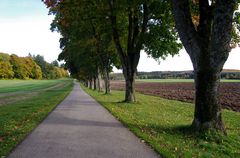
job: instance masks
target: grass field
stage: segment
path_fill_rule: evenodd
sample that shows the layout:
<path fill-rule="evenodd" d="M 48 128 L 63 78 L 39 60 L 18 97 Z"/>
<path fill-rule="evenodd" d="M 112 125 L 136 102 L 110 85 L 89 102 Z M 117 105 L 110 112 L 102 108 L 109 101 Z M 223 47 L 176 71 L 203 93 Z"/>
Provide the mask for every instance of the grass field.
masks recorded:
<path fill-rule="evenodd" d="M 138 136 L 164 157 L 222 157 L 240 157 L 240 126 L 239 122 L 240 118 L 240 113 L 226 110 L 223 111 L 223 116 L 227 130 L 229 136 L 225 136 L 214 132 L 204 133 L 206 134 L 193 133 L 189 128 L 193 118 L 193 104 L 164 99 L 157 97 L 137 94 L 138 103 L 127 103 L 121 102 L 124 97 L 124 92 L 120 91 L 113 91 L 111 95 L 105 95 L 83 87 L 85 91 L 86 91 L 108 110 L 126 126 Z"/>
<path fill-rule="evenodd" d="M 60 79 L 61 80 L 0 80 L 0 93 L 5 93 L 14 92 L 25 91 L 29 92 L 39 90 L 53 86 L 64 82 L 61 81 L 65 81 Z"/>
<path fill-rule="evenodd" d="M 73 83 L 71 79 L 61 79 L 59 80 L 4 80 L 0 80 L 0 157 L 5 156 L 20 142 L 50 113 L 69 93 L 72 89 Z"/>
<path fill-rule="evenodd" d="M 194 82 L 194 80 L 192 79 L 138 79 L 135 81 L 142 82 L 153 82 L 168 83 L 183 83 Z M 230 83 L 235 82 L 240 82 L 240 80 L 234 80 L 226 79 L 222 79 L 221 82 L 232 82 Z"/>

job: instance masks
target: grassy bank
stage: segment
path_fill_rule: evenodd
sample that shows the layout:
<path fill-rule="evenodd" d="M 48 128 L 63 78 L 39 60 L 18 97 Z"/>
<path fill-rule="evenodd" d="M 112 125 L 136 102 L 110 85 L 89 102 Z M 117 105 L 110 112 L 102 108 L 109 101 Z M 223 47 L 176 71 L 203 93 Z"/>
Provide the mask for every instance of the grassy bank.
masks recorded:
<path fill-rule="evenodd" d="M 1 100 L 0 105 L 0 157 L 5 156 L 20 142 L 50 113 L 69 93 L 71 91 L 73 84 L 72 80 L 68 79 L 63 79 L 59 80 L 38 80 L 40 81 L 32 80 L 25 81 L 15 80 L 6 80 L 0 81 L 0 96 Z"/>
<path fill-rule="evenodd" d="M 87 92 L 106 108 L 127 127 L 164 157 L 236 157 L 240 157 L 240 126 L 239 122 L 240 118 L 240 113 L 224 110 L 223 115 L 228 134 L 228 136 L 224 136 L 216 133 L 208 133 L 202 134 L 190 132 L 189 126 L 191 123 L 193 116 L 193 105 L 188 103 L 163 99 L 156 97 L 139 94 L 137 94 L 138 102 L 130 104 L 121 102 L 124 97 L 124 93 L 120 91 L 115 91 L 110 95 L 106 95 L 84 88 Z"/>

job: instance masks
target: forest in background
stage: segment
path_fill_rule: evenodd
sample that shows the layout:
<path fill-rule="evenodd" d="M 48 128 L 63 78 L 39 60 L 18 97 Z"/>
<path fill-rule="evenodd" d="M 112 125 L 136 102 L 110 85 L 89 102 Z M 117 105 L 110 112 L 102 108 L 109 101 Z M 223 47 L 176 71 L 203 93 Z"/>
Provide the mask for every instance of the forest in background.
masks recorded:
<path fill-rule="evenodd" d="M 189 70 L 190 71 L 161 71 L 143 72 L 138 72 L 136 78 L 137 79 L 194 79 L 194 72 Z M 240 70 L 238 70 L 224 69 L 221 73 L 221 79 L 234 79 L 239 80 L 240 78 Z M 123 80 L 124 78 L 123 74 L 121 73 L 111 73 L 110 75 L 110 79 L 113 80 Z"/>
<path fill-rule="evenodd" d="M 45 60 L 43 56 L 39 55 L 32 55 L 30 54 L 26 57 L 20 57 L 14 54 L 10 55 L 5 53 L 0 53 L 0 79 L 56 79 L 69 76 L 68 72 L 64 69 L 64 65 L 59 66 L 59 64 L 56 60 L 51 63 L 49 63 Z"/>

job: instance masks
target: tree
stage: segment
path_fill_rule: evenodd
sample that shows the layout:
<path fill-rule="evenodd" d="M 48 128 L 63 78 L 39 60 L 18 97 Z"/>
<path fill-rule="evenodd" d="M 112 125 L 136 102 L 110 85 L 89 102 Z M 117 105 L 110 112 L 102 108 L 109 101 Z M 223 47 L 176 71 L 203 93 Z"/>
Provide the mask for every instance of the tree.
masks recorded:
<path fill-rule="evenodd" d="M 35 62 L 41 69 L 42 73 L 42 77 L 45 78 L 47 78 L 47 71 L 46 67 L 47 63 L 44 58 L 43 56 L 39 55 L 33 55 L 32 58 Z"/>
<path fill-rule="evenodd" d="M 113 38 L 115 43 L 116 49 L 121 62 L 122 67 L 126 85 L 125 90 L 125 102 L 132 102 L 136 101 L 135 92 L 135 79 L 137 70 L 137 66 L 139 61 L 140 55 L 140 51 L 143 49 L 156 58 L 163 57 L 163 58 L 168 54 L 176 54 L 181 46 L 177 41 L 177 37 L 172 25 L 171 24 L 173 20 L 171 14 L 169 10 L 170 5 L 168 1 L 162 0 L 164 1 L 153 0 L 149 1 L 145 0 L 139 0 L 129 1 L 125 0 L 121 1 L 115 0 L 108 0 L 109 12 L 109 18 L 111 22 Z"/>
<path fill-rule="evenodd" d="M 66 68 L 65 63 L 61 63 L 63 64 L 60 64 L 60 68 L 64 68 L 62 69 Z"/>
<path fill-rule="evenodd" d="M 33 57 L 29 57 L 30 56 L 26 57 L 23 57 L 21 58 L 24 64 L 24 68 L 27 74 L 26 75 L 27 78 L 38 79 L 42 79 L 42 72 L 40 67 L 36 64 L 32 58 Z"/>
<path fill-rule="evenodd" d="M 181 46 L 177 41 L 177 37 L 172 25 L 173 21 L 170 11 L 169 13 L 170 2 L 163 0 L 164 1 L 153 0 L 149 1 L 143 0 L 139 0 L 129 1 L 125 0 L 121 1 L 116 0 L 100 1 L 88 0 L 90 1 L 78 0 L 61 1 L 51 0 L 44 0 L 45 4 L 49 7 L 51 13 L 55 14 L 55 18 L 52 25 L 61 33 L 64 38 L 63 43 L 69 45 L 69 43 L 78 43 L 80 38 L 91 43 L 88 48 L 92 49 L 90 45 L 95 45 L 96 51 L 96 55 L 100 56 L 99 60 L 100 62 L 99 66 L 106 69 L 104 62 L 101 59 L 102 54 L 104 54 L 104 59 L 109 58 L 106 47 L 110 45 L 112 37 L 119 58 L 125 79 L 126 84 L 125 95 L 125 101 L 130 102 L 136 102 L 134 86 L 138 63 L 140 56 L 140 51 L 144 49 L 155 58 L 164 57 L 168 54 L 176 54 Z M 108 37 L 109 33 L 111 33 L 111 38 Z M 160 11 L 156 8 L 161 8 L 161 11 Z"/>
<path fill-rule="evenodd" d="M 235 0 L 214 0 L 210 1 L 206 0 L 191 1 L 187 0 L 172 0 L 173 12 L 178 32 L 181 40 L 185 48 L 191 59 L 193 65 L 195 78 L 195 108 L 194 119 L 192 125 L 193 128 L 197 130 L 216 129 L 224 132 L 225 130 L 224 125 L 222 120 L 221 109 L 218 99 L 218 92 L 220 76 L 223 66 L 229 55 L 231 39 L 231 35 L 233 28 L 233 14 L 237 4 Z"/>
<path fill-rule="evenodd" d="M 5 79 L 10 79 L 14 77 L 14 74 L 11 63 L 10 62 L 10 57 L 9 55 L 4 53 L 0 53 L 0 78 L 5 78 L 3 79 L 7 78 Z"/>
<path fill-rule="evenodd" d="M 100 79 L 102 73 L 105 81 L 105 89 L 106 93 L 110 93 L 109 73 L 112 69 L 112 66 L 116 60 L 115 50 L 111 47 L 113 44 L 112 40 L 112 36 L 110 28 L 110 24 L 106 18 L 106 14 L 103 10 L 102 5 L 93 0 L 87 1 L 81 0 L 59 1 L 55 1 L 44 1 L 50 8 L 50 12 L 56 16 L 51 26 L 52 31 L 59 31 L 63 37 L 61 38 L 60 42 L 60 46 L 63 51 L 59 56 L 59 60 L 65 60 L 66 64 L 70 68 L 70 72 L 77 77 L 81 74 L 81 79 L 86 79 L 90 82 L 94 81 L 95 84 L 97 79 L 100 86 Z M 82 77 L 83 73 L 86 77 Z M 99 85 L 99 90 L 101 89 Z"/>
<path fill-rule="evenodd" d="M 112 65 L 114 65 L 119 68 L 119 61 L 117 57 L 117 54 L 115 50 L 114 45 L 112 38 L 111 26 L 109 22 L 108 24 L 108 19 L 106 19 L 104 15 L 100 18 L 95 19 L 91 19 L 90 23 L 92 28 L 92 39 L 94 40 L 94 44 L 93 46 L 95 49 L 96 55 L 98 56 L 96 60 L 98 63 L 98 69 L 99 69 L 97 73 L 99 74 L 101 73 L 104 79 L 105 90 L 105 94 L 110 94 L 111 89 L 110 86 L 110 78 L 109 74 L 112 70 Z M 99 5 L 99 4 L 96 3 L 94 6 L 95 10 L 99 10 L 100 13 L 104 11 L 98 9 Z M 94 14 L 98 15 L 98 12 Z M 100 78 L 100 76 L 97 77 Z M 100 82 L 100 80 L 97 81 Z"/>
<path fill-rule="evenodd" d="M 63 77 L 68 77 L 68 72 L 65 70 L 61 68 L 59 68 L 59 64 L 58 64 L 57 60 L 56 60 L 51 63 L 47 63 L 49 62 L 45 61 L 44 57 L 40 55 L 33 55 L 31 57 L 36 64 L 37 64 L 34 70 L 34 72 L 33 74 L 35 78 L 41 79 L 42 77 L 46 79 L 55 79 Z M 42 71 L 42 75 L 38 73 L 39 71 L 40 70 Z"/>
<path fill-rule="evenodd" d="M 54 66 L 59 67 L 59 64 L 57 60 L 54 60 L 51 64 Z"/>
<path fill-rule="evenodd" d="M 125 79 L 126 84 L 125 101 L 130 102 L 136 101 L 134 87 L 136 72 L 141 50 L 145 49 L 148 53 L 157 58 L 164 57 L 168 54 L 176 54 L 181 46 L 177 41 L 177 37 L 172 25 L 173 21 L 171 14 L 169 11 L 170 3 L 164 0 L 163 1 L 153 0 L 149 1 L 143 0 L 139 0 L 129 1 L 125 0 L 121 1 L 117 0 L 100 1 L 88 0 L 90 1 L 78 0 L 61 1 L 53 0 L 44 0 L 45 4 L 50 8 L 50 12 L 54 14 L 55 18 L 53 24 L 62 35 L 64 38 L 63 43 L 67 44 L 77 42 L 80 36 L 83 39 L 87 37 L 88 41 L 95 44 L 97 55 L 103 53 L 106 55 L 107 50 L 100 47 L 98 47 L 103 45 L 108 46 L 111 42 L 109 43 L 109 38 L 104 38 L 104 35 L 108 35 L 110 31 L 119 58 Z M 105 25 L 105 29 L 98 29 Z M 156 8 L 161 8 L 161 11 L 160 11 Z M 155 41 L 153 43 L 149 41 Z"/>
<path fill-rule="evenodd" d="M 18 56 L 14 54 L 10 56 L 10 62 L 13 68 L 14 73 L 14 77 L 20 79 L 28 79 L 29 77 L 29 72 L 26 68 L 24 58 L 20 57 L 18 57 Z"/>
<path fill-rule="evenodd" d="M 30 79 L 28 78 L 37 79 L 41 79 L 42 77 L 42 73 L 41 69 L 34 61 L 31 57 L 19 57 L 16 55 L 11 55 L 10 61 L 12 65 L 14 73 L 14 77 L 20 79 Z"/>
<path fill-rule="evenodd" d="M 40 67 L 40 66 L 35 63 L 34 64 L 34 65 L 31 72 L 32 75 L 31 78 L 36 79 L 42 79 L 42 71 Z"/>

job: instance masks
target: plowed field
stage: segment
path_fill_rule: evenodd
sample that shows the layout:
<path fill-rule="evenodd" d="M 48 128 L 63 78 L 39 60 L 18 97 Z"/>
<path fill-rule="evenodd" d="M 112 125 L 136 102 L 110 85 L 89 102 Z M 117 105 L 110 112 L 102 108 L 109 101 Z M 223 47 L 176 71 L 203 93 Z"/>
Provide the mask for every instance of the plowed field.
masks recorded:
<path fill-rule="evenodd" d="M 194 84 L 192 83 L 158 83 L 136 82 L 136 91 L 144 94 L 158 96 L 169 99 L 177 100 L 187 102 L 194 102 L 194 97 L 195 91 Z M 220 102 L 223 108 L 232 110 L 240 112 L 240 83 L 225 83 L 225 82 L 220 84 Z M 125 83 L 122 81 L 111 81 L 111 86 L 113 90 L 124 90 L 125 88 Z"/>

